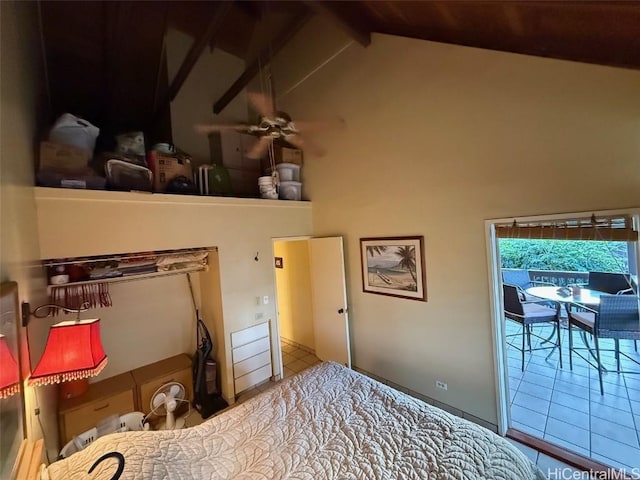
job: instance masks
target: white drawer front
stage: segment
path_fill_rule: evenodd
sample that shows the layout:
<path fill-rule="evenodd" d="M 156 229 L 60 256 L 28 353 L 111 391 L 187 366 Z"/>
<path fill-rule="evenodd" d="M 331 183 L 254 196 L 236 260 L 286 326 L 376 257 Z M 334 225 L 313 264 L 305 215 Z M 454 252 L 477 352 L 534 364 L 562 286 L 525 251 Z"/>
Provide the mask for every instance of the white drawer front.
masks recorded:
<path fill-rule="evenodd" d="M 249 358 L 260 353 L 270 350 L 270 341 L 269 337 L 265 337 L 258 340 L 233 349 L 233 363 L 235 364 Z"/>
<path fill-rule="evenodd" d="M 238 394 L 247 389 L 263 381 L 268 380 L 271 376 L 271 365 L 269 364 L 240 377 L 235 380 L 235 393 Z"/>
<path fill-rule="evenodd" d="M 232 349 L 254 341 L 263 337 L 269 337 L 269 326 L 268 321 L 260 324 L 250 327 L 246 329 L 231 333 L 231 341 Z"/>
<path fill-rule="evenodd" d="M 251 372 L 260 368 L 264 366 L 269 366 L 271 361 L 270 355 L 270 351 L 266 351 L 256 355 L 248 358 L 238 363 L 234 363 L 234 378 L 236 379 Z"/>

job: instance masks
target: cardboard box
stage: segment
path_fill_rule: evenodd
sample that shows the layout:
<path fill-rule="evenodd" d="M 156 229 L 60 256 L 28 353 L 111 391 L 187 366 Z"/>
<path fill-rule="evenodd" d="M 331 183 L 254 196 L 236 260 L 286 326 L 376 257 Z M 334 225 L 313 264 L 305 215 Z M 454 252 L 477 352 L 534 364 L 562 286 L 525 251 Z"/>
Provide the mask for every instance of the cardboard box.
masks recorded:
<path fill-rule="evenodd" d="M 48 142 L 41 142 L 40 147 L 39 169 L 52 169 L 63 172 L 71 172 L 82 171 L 86 169 L 91 155 L 89 151 L 74 146 L 64 145 Z"/>
<path fill-rule="evenodd" d="M 287 147 L 275 146 L 275 158 L 276 164 L 283 163 L 290 163 L 302 166 L 303 156 L 302 150 Z"/>
<path fill-rule="evenodd" d="M 302 166 L 303 160 L 303 154 L 302 150 L 286 147 L 279 145 L 274 145 L 275 163 L 276 165 L 282 163 L 289 163 Z M 264 173 L 270 168 L 270 162 L 267 154 L 261 160 L 261 168 Z"/>
<path fill-rule="evenodd" d="M 165 192 L 168 183 L 174 178 L 181 175 L 193 180 L 191 160 L 188 156 L 177 154 L 176 155 L 166 154 L 156 151 L 150 151 L 148 157 L 149 168 L 153 173 L 153 178 L 154 192 Z"/>

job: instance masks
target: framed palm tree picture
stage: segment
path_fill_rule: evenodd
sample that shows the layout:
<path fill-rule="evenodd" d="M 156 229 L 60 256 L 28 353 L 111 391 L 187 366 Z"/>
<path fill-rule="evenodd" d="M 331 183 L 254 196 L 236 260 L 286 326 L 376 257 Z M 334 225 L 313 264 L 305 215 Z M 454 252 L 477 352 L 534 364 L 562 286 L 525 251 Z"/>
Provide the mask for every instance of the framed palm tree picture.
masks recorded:
<path fill-rule="evenodd" d="M 424 260 L 424 236 L 407 236 L 400 237 L 360 238 L 363 290 L 365 292 L 423 301 L 427 300 Z"/>

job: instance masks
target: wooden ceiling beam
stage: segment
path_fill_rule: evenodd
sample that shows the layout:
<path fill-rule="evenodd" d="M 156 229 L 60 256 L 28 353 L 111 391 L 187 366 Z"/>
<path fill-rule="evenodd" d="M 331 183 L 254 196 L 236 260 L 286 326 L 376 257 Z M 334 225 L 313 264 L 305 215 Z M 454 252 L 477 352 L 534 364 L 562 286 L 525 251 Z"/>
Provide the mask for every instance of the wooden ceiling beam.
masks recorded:
<path fill-rule="evenodd" d="M 185 81 L 188 77 L 192 69 L 207 45 L 212 45 L 214 38 L 222 28 L 224 19 L 231 8 L 233 3 L 232 1 L 216 2 L 210 21 L 202 34 L 195 40 L 181 65 L 163 99 L 159 104 L 154 115 L 154 122 L 176 97 Z"/>
<path fill-rule="evenodd" d="M 304 4 L 317 13 L 330 19 L 349 36 L 355 41 L 366 48 L 371 42 L 371 29 L 361 24 L 359 24 L 336 8 L 336 4 L 327 1 L 305 0 Z"/>
<path fill-rule="evenodd" d="M 258 72 L 261 65 L 266 65 L 270 63 L 272 57 L 276 55 L 288 42 L 307 22 L 313 14 L 308 10 L 298 14 L 289 22 L 285 26 L 274 38 L 269 41 L 267 45 L 250 64 L 246 67 L 244 71 L 225 93 L 213 104 L 213 111 L 216 115 L 221 112 L 246 86 Z"/>

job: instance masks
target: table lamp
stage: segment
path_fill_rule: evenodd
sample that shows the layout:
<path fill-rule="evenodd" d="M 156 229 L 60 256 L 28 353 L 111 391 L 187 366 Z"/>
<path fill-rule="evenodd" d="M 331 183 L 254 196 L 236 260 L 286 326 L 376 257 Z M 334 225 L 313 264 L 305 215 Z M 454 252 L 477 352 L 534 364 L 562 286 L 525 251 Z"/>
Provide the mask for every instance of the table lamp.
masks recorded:
<path fill-rule="evenodd" d="M 47 385 L 60 382 L 60 398 L 71 398 L 82 394 L 88 389 L 88 377 L 96 376 L 103 370 L 107 363 L 107 357 L 103 348 L 100 336 L 100 319 L 87 319 L 89 320 L 64 321 L 51 326 L 43 355 L 30 377 L 28 385 Z"/>
<path fill-rule="evenodd" d="M 0 333 L 0 398 L 4 399 L 15 394 L 20 390 L 20 376 L 19 367 L 14 357 L 11 352 L 5 336 Z"/>

